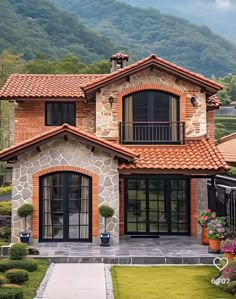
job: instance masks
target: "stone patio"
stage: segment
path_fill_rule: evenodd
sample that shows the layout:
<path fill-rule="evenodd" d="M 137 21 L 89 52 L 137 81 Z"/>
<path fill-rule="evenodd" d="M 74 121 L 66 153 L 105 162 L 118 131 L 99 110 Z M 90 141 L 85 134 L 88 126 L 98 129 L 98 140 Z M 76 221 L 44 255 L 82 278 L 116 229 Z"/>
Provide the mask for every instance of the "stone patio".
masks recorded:
<path fill-rule="evenodd" d="M 222 256 L 208 253 L 208 246 L 201 245 L 199 239 L 186 236 L 162 236 L 159 238 L 128 238 L 121 240 L 119 245 L 115 245 L 108 247 L 103 247 L 90 243 L 41 243 L 33 247 L 39 249 L 40 255 L 34 257 L 43 258 L 49 258 L 50 262 L 61 263 L 71 262 L 86 263 L 98 263 L 121 264 L 211 264 L 215 256 Z"/>

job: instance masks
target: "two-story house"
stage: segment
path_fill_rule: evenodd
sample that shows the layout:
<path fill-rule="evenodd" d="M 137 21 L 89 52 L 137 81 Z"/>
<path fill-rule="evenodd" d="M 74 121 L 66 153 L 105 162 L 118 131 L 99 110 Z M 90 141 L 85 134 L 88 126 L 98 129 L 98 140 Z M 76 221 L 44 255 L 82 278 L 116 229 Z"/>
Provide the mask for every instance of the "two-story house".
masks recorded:
<path fill-rule="evenodd" d="M 0 100 L 15 101 L 14 145 L 0 152 L 0 159 L 12 163 L 13 170 L 12 217 L 12 242 L 18 241 L 23 222 L 17 215 L 17 208 L 24 203 L 33 203 L 35 211 L 32 220 L 32 237 L 39 242 L 95 241 L 99 236 L 104 226 L 98 212 L 99 205 L 105 203 L 115 208 L 115 216 L 107 223 L 115 244 L 120 236 L 185 235 L 197 236 L 197 223 L 193 216 L 198 210 L 200 198 L 197 191 L 199 181 L 229 170 L 227 165 L 214 143 L 214 111 L 221 103 L 215 94 L 223 88 L 220 84 L 162 59 L 154 55 L 128 66 L 128 56 L 119 53 L 111 57 L 112 73 L 103 75 L 38 75 L 16 74 L 10 76 L 0 93 Z"/>

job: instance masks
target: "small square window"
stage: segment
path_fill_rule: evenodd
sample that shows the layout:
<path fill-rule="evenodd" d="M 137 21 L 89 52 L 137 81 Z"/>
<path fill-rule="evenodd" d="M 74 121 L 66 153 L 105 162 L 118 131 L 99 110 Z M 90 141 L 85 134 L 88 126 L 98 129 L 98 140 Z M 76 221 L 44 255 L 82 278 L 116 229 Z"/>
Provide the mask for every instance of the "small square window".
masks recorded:
<path fill-rule="evenodd" d="M 47 102 L 45 108 L 46 113 L 45 120 L 45 125 L 48 126 L 57 126 L 62 125 L 65 123 L 74 126 L 76 125 L 76 103 L 72 102 L 65 103 L 63 102 Z"/>

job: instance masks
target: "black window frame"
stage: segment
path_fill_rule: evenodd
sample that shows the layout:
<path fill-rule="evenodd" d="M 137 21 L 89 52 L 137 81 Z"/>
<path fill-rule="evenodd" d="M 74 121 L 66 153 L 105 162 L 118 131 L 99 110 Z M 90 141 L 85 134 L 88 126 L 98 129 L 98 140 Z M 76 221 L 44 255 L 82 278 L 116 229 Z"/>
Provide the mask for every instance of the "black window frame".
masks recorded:
<path fill-rule="evenodd" d="M 67 102 L 63 101 L 64 102 L 58 101 L 52 101 L 48 102 L 45 102 L 45 126 L 60 126 L 66 123 L 72 126 L 76 126 L 76 102 L 70 101 L 71 102 Z M 59 110 L 60 116 L 58 117 L 58 121 L 54 123 L 48 123 L 48 106 L 54 104 L 55 106 L 55 104 L 59 105 Z M 73 116 L 69 116 L 74 119 L 73 120 L 72 122 L 70 121 L 69 120 L 68 114 L 67 115 L 66 120 L 63 120 L 63 105 L 72 105 L 73 105 Z M 51 110 L 54 111 L 54 109 Z M 62 121 L 59 120 L 62 119 Z M 68 107 L 68 106 L 67 107 L 68 110 Z M 69 112 L 67 111 L 67 113 Z M 54 116 L 55 118 L 55 115 Z"/>

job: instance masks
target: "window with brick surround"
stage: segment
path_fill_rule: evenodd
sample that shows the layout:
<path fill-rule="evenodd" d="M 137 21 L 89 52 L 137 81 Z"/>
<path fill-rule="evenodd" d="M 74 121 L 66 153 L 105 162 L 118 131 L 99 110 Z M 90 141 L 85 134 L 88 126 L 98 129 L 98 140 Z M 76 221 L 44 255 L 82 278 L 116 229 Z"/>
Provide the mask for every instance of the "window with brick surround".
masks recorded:
<path fill-rule="evenodd" d="M 62 125 L 65 123 L 74 126 L 76 125 L 76 103 L 74 102 L 47 102 L 45 105 L 45 125 L 48 126 L 57 126 Z"/>

